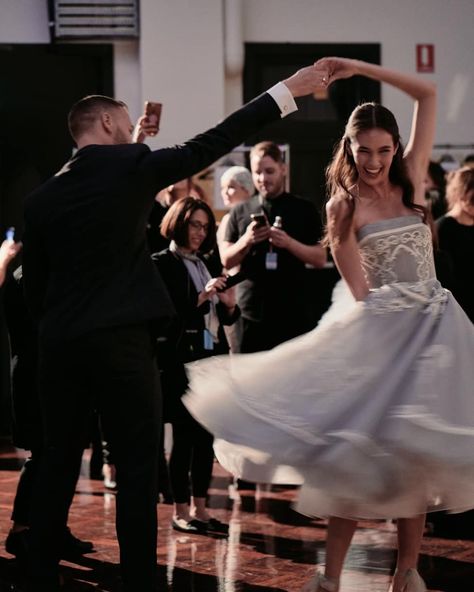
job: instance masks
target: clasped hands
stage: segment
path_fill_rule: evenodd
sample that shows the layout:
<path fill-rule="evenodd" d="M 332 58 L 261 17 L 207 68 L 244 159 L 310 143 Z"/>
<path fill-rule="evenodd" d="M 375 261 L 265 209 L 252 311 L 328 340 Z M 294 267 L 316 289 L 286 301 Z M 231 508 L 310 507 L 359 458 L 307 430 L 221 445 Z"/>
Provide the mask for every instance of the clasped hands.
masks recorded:
<path fill-rule="evenodd" d="M 319 88 L 326 88 L 337 79 L 348 78 L 356 74 L 358 69 L 358 64 L 357 60 L 343 58 L 327 57 L 316 61 L 313 65 L 299 69 L 294 75 L 283 81 L 294 97 L 304 96 L 310 94 Z"/>

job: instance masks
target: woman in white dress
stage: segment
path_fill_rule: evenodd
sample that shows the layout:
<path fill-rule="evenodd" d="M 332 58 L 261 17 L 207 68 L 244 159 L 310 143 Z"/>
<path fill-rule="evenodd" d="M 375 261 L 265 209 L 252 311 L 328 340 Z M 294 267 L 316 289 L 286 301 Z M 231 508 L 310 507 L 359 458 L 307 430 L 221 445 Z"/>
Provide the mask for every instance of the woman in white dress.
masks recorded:
<path fill-rule="evenodd" d="M 437 281 L 434 270 L 431 233 L 424 206 L 423 183 L 433 143 L 436 108 L 436 89 L 429 81 L 356 60 L 325 57 L 315 65 L 328 72 L 329 82 L 359 74 L 385 82 L 407 93 L 415 101 L 412 129 L 405 151 L 402 147 L 396 121 L 389 109 L 369 102 L 354 109 L 328 171 L 328 239 L 336 265 L 357 302 L 345 313 L 315 330 L 266 352 L 216 359 L 189 369 L 190 387 L 185 403 L 192 414 L 220 439 L 214 447 L 220 462 L 240 478 L 265 482 L 302 482 L 297 509 L 308 515 L 329 516 L 325 570 L 304 587 L 305 592 L 337 591 L 344 560 L 359 518 L 398 518 L 399 552 L 391 592 L 423 592 L 426 588 L 416 569 L 426 510 L 450 509 L 459 512 L 474 505 L 474 401 L 472 390 L 474 382 L 474 329 L 457 302 Z"/>

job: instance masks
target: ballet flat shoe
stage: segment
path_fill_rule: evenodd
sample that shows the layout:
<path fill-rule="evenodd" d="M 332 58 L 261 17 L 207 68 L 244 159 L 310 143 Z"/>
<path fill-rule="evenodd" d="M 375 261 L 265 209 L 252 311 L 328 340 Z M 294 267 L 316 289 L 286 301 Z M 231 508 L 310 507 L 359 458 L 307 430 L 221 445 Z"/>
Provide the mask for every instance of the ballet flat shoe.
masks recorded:
<path fill-rule="evenodd" d="M 207 532 L 224 533 L 222 534 L 228 533 L 229 527 L 228 525 L 222 522 L 215 518 L 211 518 L 207 521 L 203 521 L 195 518 L 192 522 L 194 523 L 198 523 L 202 530 L 204 530 Z"/>
<path fill-rule="evenodd" d="M 422 578 L 418 573 L 416 569 L 410 568 L 404 573 L 403 578 L 403 582 L 401 592 L 427 592 L 426 586 Z M 393 592 L 393 583 L 389 590 L 389 592 Z"/>
<path fill-rule="evenodd" d="M 339 588 L 338 584 L 335 582 L 330 580 L 318 572 L 313 579 L 308 582 L 303 588 L 300 592 L 338 592 Z"/>
<path fill-rule="evenodd" d="M 202 522 L 192 519 L 188 521 L 182 518 L 173 517 L 172 522 L 172 528 L 177 531 L 186 533 L 191 534 L 201 534 L 207 532 Z"/>

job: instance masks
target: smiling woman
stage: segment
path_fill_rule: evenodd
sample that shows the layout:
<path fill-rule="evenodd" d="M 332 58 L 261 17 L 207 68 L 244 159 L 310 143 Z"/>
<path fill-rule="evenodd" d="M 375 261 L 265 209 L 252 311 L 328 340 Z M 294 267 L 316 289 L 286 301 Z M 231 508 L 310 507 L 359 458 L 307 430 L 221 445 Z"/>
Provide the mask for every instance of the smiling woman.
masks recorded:
<path fill-rule="evenodd" d="M 474 329 L 451 293 L 443 289 L 435 275 L 430 227 L 425 221 L 423 181 L 431 152 L 436 119 L 436 88 L 424 79 L 356 60 L 325 58 L 315 65 L 329 73 L 329 82 L 359 74 L 393 85 L 414 99 L 414 118 L 406 151 L 402 149 L 396 119 L 389 110 L 375 103 L 362 104 L 352 113 L 328 171 L 328 236 L 335 263 L 357 302 L 333 321 L 265 352 L 202 361 L 190 368 L 190 387 L 183 403 L 218 439 L 214 448 L 219 461 L 238 478 L 256 482 L 302 483 L 297 508 L 303 514 L 329 517 L 325 574 L 318 574 L 303 588 L 304 592 L 337 592 L 346 553 L 359 518 L 397 518 L 399 551 L 391 592 L 426 592 L 426 586 L 416 570 L 426 511 L 467 509 L 474 504 L 474 403 L 472 398 Z"/>
<path fill-rule="evenodd" d="M 351 139 L 350 148 L 359 175 L 359 179 L 369 184 L 380 181 L 389 170 L 392 164 L 393 158 L 399 148 L 398 144 L 394 144 L 393 137 L 387 132 L 378 128 L 359 133 L 355 138 Z"/>
<path fill-rule="evenodd" d="M 175 507 L 172 525 L 175 530 L 187 532 L 204 533 L 208 531 L 225 530 L 226 526 L 209 516 L 206 506 L 206 499 L 211 478 L 214 454 L 212 435 L 190 416 L 180 400 L 186 389 L 187 383 L 184 368 L 185 363 L 227 352 L 227 345 L 222 325 L 231 325 L 237 320 L 239 313 L 232 287 L 226 290 L 226 279 L 222 276 L 212 278 L 206 264 L 205 255 L 215 246 L 216 226 L 212 209 L 203 201 L 190 196 L 173 203 L 165 216 L 161 226 L 162 235 L 171 240 L 170 248 L 152 256 L 165 282 L 177 311 L 177 324 L 167 337 L 166 344 L 160 357 L 165 406 L 165 421 L 171 422 L 173 427 L 173 445 L 170 460 L 170 475 Z"/>

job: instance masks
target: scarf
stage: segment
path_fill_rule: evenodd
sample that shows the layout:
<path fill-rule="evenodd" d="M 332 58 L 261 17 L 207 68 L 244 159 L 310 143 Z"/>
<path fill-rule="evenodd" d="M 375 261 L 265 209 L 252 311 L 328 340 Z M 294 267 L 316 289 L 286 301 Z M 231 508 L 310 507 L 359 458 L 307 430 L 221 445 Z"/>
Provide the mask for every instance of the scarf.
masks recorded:
<path fill-rule="evenodd" d="M 200 258 L 195 254 L 183 252 L 174 240 L 170 242 L 169 250 L 181 259 L 186 267 L 189 274 L 198 293 L 202 292 L 208 282 L 212 278 L 206 266 Z M 219 342 L 218 336 L 219 320 L 217 313 L 216 306 L 219 301 L 218 296 L 214 296 L 209 300 L 210 308 L 209 312 L 204 317 L 205 327 L 212 337 L 214 344 Z"/>

